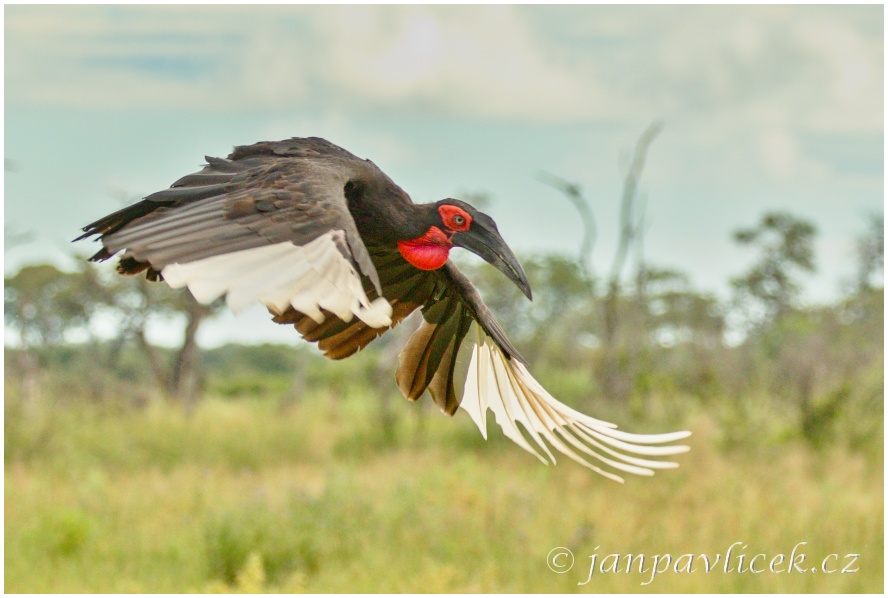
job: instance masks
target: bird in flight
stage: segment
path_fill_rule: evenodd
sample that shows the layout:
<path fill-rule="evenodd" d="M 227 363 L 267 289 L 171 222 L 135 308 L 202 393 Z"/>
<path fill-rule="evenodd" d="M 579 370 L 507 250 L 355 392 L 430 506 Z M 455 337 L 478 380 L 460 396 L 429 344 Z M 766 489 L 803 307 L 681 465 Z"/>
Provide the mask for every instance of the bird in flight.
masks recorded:
<path fill-rule="evenodd" d="M 90 261 L 103 261 L 122 251 L 117 270 L 129 275 L 145 272 L 148 280 L 164 280 L 173 288 L 187 287 L 196 299 L 206 304 L 224 295 L 234 312 L 258 301 L 266 306 L 276 322 L 290 325 L 332 359 L 342 359 L 354 354 L 419 308 L 424 320 L 401 352 L 395 382 L 406 397 L 416 401 L 426 390 L 441 410 L 452 416 L 460 407 L 470 415 L 486 439 L 488 409 L 507 437 L 546 463 L 555 463 L 554 450 L 609 478 L 623 482 L 612 470 L 641 475 L 678 465 L 658 458 L 688 451 L 688 446 L 670 444 L 689 435 L 689 431 L 647 435 L 622 432 L 613 424 L 589 417 L 556 400 L 530 374 L 524 361 L 482 300 L 477 290 L 448 257 L 456 246 L 469 250 L 496 267 L 531 300 L 531 289 L 522 267 L 501 236 L 492 218 L 456 198 L 418 205 L 378 167 L 321 138 L 296 138 L 236 147 L 227 159 L 206 157 L 207 166 L 136 203 L 89 224 L 77 241 L 97 234 L 102 247 Z"/>

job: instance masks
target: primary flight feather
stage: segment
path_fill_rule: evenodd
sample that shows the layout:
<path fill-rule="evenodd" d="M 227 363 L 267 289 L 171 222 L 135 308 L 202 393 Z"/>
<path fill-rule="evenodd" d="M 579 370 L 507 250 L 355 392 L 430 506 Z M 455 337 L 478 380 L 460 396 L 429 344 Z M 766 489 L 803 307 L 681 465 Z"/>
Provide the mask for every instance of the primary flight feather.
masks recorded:
<path fill-rule="evenodd" d="M 123 275 L 144 272 L 151 281 L 163 279 L 174 288 L 187 287 L 198 301 L 209 302 L 224 295 L 235 312 L 257 301 L 265 305 L 278 323 L 293 325 L 306 340 L 317 343 L 326 356 L 336 360 L 349 357 L 419 308 L 424 320 L 402 351 L 395 381 L 405 396 L 416 401 L 426 390 L 445 413 L 452 415 L 460 407 L 467 411 L 485 436 L 488 409 L 508 437 L 546 463 L 555 462 L 556 451 L 614 480 L 623 481 L 612 470 L 642 475 L 677 464 L 657 458 L 685 452 L 689 447 L 669 444 L 688 436 L 688 431 L 651 435 L 632 434 L 578 412 L 554 399 L 533 377 L 472 284 L 448 258 L 453 247 L 464 247 L 497 267 L 531 299 L 531 289 L 522 267 L 499 233 L 492 218 L 456 198 L 418 205 L 376 166 L 321 138 L 295 138 L 237 147 L 227 159 L 211 158 L 202 170 L 179 179 L 170 187 L 86 226 L 78 240 L 97 235 L 103 246 L 91 259 L 100 262 L 122 251 L 118 269 Z"/>

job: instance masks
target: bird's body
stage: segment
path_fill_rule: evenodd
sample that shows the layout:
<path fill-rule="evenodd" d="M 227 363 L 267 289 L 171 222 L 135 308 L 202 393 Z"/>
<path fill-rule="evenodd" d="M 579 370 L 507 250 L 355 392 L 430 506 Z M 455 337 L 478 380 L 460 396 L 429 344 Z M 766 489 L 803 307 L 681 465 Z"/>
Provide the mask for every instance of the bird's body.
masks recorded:
<path fill-rule="evenodd" d="M 202 171 L 179 179 L 172 187 L 88 225 L 82 238 L 98 234 L 104 247 L 91 259 L 104 260 L 123 250 L 118 270 L 126 275 L 146 271 L 150 280 L 164 279 L 173 287 L 187 286 L 198 300 L 207 302 L 223 295 L 235 311 L 257 301 L 266 305 L 277 323 L 290 324 L 334 360 L 350 356 L 419 308 L 425 321 L 411 337 L 401 355 L 396 380 L 404 395 L 415 401 L 427 390 L 441 409 L 450 415 L 463 406 L 486 436 L 486 410 L 491 410 L 509 438 L 545 461 L 555 461 L 549 446 L 615 480 L 621 478 L 588 462 L 581 453 L 598 459 L 618 470 L 649 475 L 654 468 L 671 467 L 675 464 L 631 455 L 660 456 L 687 451 L 685 446 L 655 446 L 685 437 L 687 433 L 638 435 L 617 431 L 613 425 L 587 417 L 554 400 L 529 374 L 524 362 L 469 281 L 448 258 L 452 247 L 466 247 L 498 268 L 530 297 L 530 288 L 521 266 L 501 237 L 491 217 L 454 198 L 428 204 L 417 204 L 372 162 L 358 158 L 323 138 L 293 139 L 237 147 L 227 159 L 210 158 Z"/>

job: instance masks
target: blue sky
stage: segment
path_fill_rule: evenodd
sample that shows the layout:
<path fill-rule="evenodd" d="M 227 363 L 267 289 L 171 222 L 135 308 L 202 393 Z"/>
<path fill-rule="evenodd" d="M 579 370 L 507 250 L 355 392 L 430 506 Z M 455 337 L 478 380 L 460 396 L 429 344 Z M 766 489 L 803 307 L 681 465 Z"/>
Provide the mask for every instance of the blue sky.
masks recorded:
<path fill-rule="evenodd" d="M 443 6 L 42 6 L 5 6 L 5 222 L 12 230 L 33 232 L 33 241 L 5 252 L 5 271 L 45 260 L 71 265 L 72 251 L 88 252 L 69 243 L 82 225 L 121 206 L 121 197 L 137 198 L 164 187 L 201 165 L 204 155 L 226 155 L 234 145 L 293 136 L 319 135 L 373 160 L 419 202 L 484 191 L 493 197 L 488 210 L 515 251 L 575 253 L 583 231 L 569 203 L 537 179 L 542 169 L 579 182 L 593 204 L 600 230 L 593 264 L 600 273 L 608 268 L 615 247 L 622 164 L 639 133 L 655 118 L 666 126 L 651 148 L 641 187 L 648 204 L 647 256 L 653 264 L 687 271 L 696 287 L 727 295 L 729 278 L 742 272 L 752 256 L 731 242 L 732 230 L 755 223 L 766 210 L 783 208 L 818 225 L 818 273 L 805 282 L 809 301 L 834 299 L 854 271 L 853 239 L 865 228 L 865 215 L 883 208 L 883 8 L 879 6 Z M 204 332 L 205 345 L 232 340 L 289 340 L 293 332 L 261 322 L 266 315 L 255 309 L 242 321 L 225 316 Z"/>

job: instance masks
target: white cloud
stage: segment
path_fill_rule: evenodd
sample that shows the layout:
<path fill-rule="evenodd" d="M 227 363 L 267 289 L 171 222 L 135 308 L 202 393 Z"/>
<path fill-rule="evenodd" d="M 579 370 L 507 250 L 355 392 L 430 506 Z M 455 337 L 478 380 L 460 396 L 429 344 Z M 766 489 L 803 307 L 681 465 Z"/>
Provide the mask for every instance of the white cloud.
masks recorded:
<path fill-rule="evenodd" d="M 798 145 L 794 137 L 787 130 L 768 130 L 759 134 L 757 146 L 758 154 L 762 160 L 762 169 L 773 178 L 782 181 L 791 180 L 797 173 L 799 158 Z"/>
<path fill-rule="evenodd" d="M 104 107 L 159 106 L 216 110 L 279 110 L 313 108 L 365 115 L 380 112 L 557 122 L 694 117 L 723 131 L 776 125 L 830 131 L 869 131 L 882 128 L 882 39 L 860 27 L 861 9 L 818 7 L 619 7 L 596 6 L 532 7 L 496 6 L 298 6 L 8 7 L 6 11 L 6 102 Z"/>
<path fill-rule="evenodd" d="M 349 7 L 281 8 L 183 7 L 121 8 L 117 13 L 106 7 L 67 9 L 20 7 L 7 13 L 7 98 L 13 102 L 118 107 L 141 105 L 220 109 L 280 109 L 296 105 L 335 105 L 351 110 L 360 105 L 392 109 L 407 106 L 471 116 L 558 120 L 585 115 L 590 101 L 588 90 L 573 74 L 548 60 L 526 19 L 512 7 Z"/>
<path fill-rule="evenodd" d="M 358 14 L 351 8 L 341 8 L 334 12 L 324 11 L 321 23 L 330 36 L 330 63 L 323 75 L 329 86 L 375 101 L 431 107 L 442 112 L 454 112 L 462 116 L 561 120 L 587 116 L 593 93 L 577 74 L 552 61 L 524 15 L 511 6 L 430 8 L 423 6 L 376 9 L 362 8 Z"/>

